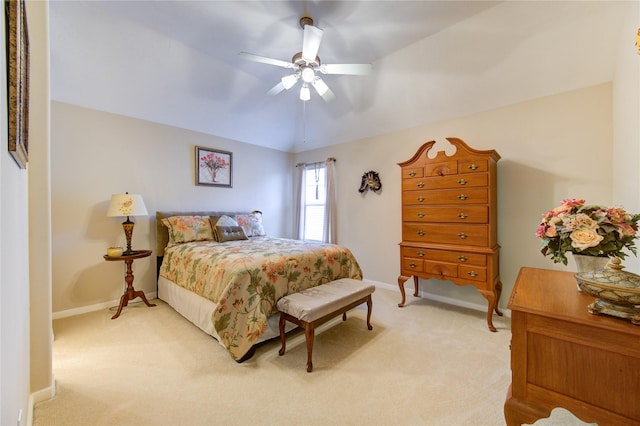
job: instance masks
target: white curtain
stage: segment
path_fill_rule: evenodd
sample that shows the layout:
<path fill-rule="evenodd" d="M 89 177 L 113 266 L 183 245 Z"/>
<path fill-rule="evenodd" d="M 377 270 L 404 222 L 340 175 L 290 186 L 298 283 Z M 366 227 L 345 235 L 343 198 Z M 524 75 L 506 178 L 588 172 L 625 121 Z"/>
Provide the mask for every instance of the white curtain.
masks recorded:
<path fill-rule="evenodd" d="M 323 240 L 324 242 L 333 244 L 337 243 L 337 226 L 336 222 L 337 216 L 337 197 L 336 188 L 335 165 L 335 158 L 328 158 L 325 163 L 325 188 L 326 200 L 324 214 L 324 231 Z"/>
<path fill-rule="evenodd" d="M 306 199 L 305 201 L 306 178 L 305 180 L 306 172 L 306 165 L 303 163 L 296 165 L 296 177 L 297 189 L 296 193 L 294 210 L 295 226 L 296 238 L 300 240 L 304 239 L 305 219 L 305 207 Z"/>

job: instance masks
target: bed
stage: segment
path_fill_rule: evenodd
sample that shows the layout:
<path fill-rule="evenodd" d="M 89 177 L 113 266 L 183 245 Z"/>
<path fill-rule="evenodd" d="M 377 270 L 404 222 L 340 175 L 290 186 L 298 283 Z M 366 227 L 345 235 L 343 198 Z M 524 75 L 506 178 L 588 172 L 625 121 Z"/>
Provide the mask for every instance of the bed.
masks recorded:
<path fill-rule="evenodd" d="M 344 246 L 271 237 L 263 234 L 260 212 L 188 212 L 164 211 L 156 213 L 156 222 L 158 282 L 158 297 L 198 327 L 215 338 L 229 353 L 234 360 L 241 362 L 252 356 L 256 345 L 279 335 L 277 301 L 286 295 L 342 278 L 362 279 L 362 271 L 353 254 Z M 222 222 L 230 218 L 236 222 L 236 226 Z"/>

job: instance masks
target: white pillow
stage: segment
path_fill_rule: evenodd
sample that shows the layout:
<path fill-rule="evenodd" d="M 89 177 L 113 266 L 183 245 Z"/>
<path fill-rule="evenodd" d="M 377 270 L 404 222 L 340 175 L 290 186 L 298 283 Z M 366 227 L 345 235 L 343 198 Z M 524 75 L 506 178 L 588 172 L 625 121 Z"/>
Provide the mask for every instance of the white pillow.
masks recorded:
<path fill-rule="evenodd" d="M 226 215 L 222 215 L 218 220 L 215 225 L 216 226 L 239 226 L 236 220 L 236 219 Z"/>

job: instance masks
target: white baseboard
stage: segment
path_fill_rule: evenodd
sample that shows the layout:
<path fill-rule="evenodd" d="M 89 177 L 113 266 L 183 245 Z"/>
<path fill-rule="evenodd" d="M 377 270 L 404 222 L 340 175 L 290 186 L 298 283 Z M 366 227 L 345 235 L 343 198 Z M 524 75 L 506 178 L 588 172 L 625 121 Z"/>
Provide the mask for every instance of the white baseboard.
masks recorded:
<path fill-rule="evenodd" d="M 34 407 L 37 403 L 51 399 L 55 397 L 56 391 L 56 384 L 54 375 L 52 373 L 51 382 L 51 386 L 33 393 L 29 396 L 27 417 L 26 426 L 33 426 L 33 419 Z"/>
<path fill-rule="evenodd" d="M 112 301 L 70 309 L 68 310 L 60 311 L 52 313 L 52 318 L 53 320 L 79 315 L 86 313 L 93 312 L 105 309 L 115 306 L 119 306 L 120 299 Z M 150 293 L 144 293 L 148 300 L 157 298 L 157 292 L 152 292 Z"/>
<path fill-rule="evenodd" d="M 420 289 L 419 291 L 420 297 L 439 302 L 483 312 L 487 312 L 487 305 L 483 305 L 466 301 L 433 294 L 427 293 Z M 399 286 L 367 279 L 367 281 L 371 282 L 377 287 L 383 288 L 399 292 Z M 505 310 L 504 314 L 506 317 L 510 317 L 510 310 Z"/>

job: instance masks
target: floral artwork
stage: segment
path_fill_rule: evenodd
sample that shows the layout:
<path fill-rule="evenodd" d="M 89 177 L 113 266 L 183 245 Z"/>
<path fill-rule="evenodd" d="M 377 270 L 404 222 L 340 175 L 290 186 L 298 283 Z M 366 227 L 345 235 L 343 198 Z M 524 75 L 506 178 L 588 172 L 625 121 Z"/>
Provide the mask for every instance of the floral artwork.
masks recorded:
<path fill-rule="evenodd" d="M 216 150 L 200 147 L 196 147 L 196 185 L 210 185 L 232 187 L 232 152 Z"/>
<path fill-rule="evenodd" d="M 541 253 L 545 256 L 550 256 L 555 263 L 567 264 L 566 252 L 582 255 L 604 257 L 618 257 L 623 259 L 628 255 L 622 249 L 626 249 L 636 255 L 635 241 L 637 234 L 640 215 L 636 214 L 630 214 L 621 208 L 592 205 L 585 205 L 585 200 L 579 199 L 565 199 L 559 206 L 543 215 L 542 221 L 539 225 L 536 234 L 542 241 Z"/>

